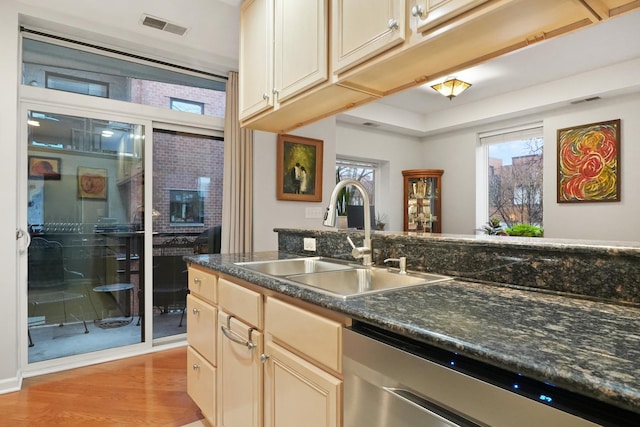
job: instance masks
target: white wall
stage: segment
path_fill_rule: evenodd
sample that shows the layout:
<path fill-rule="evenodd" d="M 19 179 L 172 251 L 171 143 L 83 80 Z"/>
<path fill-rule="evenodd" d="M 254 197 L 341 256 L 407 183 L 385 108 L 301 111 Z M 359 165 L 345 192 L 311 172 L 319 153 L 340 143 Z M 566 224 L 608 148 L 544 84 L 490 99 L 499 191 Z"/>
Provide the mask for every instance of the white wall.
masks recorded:
<path fill-rule="evenodd" d="M 474 234 L 475 227 L 475 180 L 476 162 L 475 158 L 476 134 L 473 130 L 451 132 L 436 138 L 425 140 L 422 146 L 422 156 L 425 167 L 444 170 L 441 183 L 441 215 L 442 233 Z"/>
<path fill-rule="evenodd" d="M 557 237 L 616 240 L 629 241 L 640 241 L 640 169 L 640 121 L 640 95 L 635 94 L 610 100 L 579 104 L 576 108 L 547 116 L 544 121 L 544 135 L 545 139 L 544 160 L 545 177 L 544 182 L 544 214 L 545 236 Z M 557 204 L 556 199 L 557 129 L 615 119 L 621 119 L 621 148 L 620 152 L 621 202 Z"/>
<path fill-rule="evenodd" d="M 13 1 L 0 1 L 0 58 L 0 84 L 2 96 L 0 96 L 0 141 L 2 152 L 0 159 L 0 176 L 3 183 L 4 208 L 0 210 L 0 244 L 0 257 L 3 280 L 0 286 L 0 326 L 0 379 L 0 392 L 20 388 L 20 379 L 18 373 L 19 360 L 18 341 L 18 334 L 17 273 L 17 259 L 16 244 L 16 194 L 13 190 L 17 185 L 17 96 L 19 44 L 18 39 L 18 12 Z"/>
<path fill-rule="evenodd" d="M 307 218 L 306 212 L 307 208 L 321 208 L 323 215 L 335 183 L 335 162 L 336 128 L 335 118 L 329 118 L 291 132 L 294 135 L 323 140 L 323 193 L 322 202 L 311 202 L 281 201 L 276 199 L 276 162 L 277 134 L 258 131 L 254 132 L 254 224 L 254 251 L 264 251 L 277 250 L 277 234 L 272 230 L 277 227 L 292 228 L 319 229 L 323 227 L 321 218 Z"/>
<path fill-rule="evenodd" d="M 422 145 L 419 138 L 378 131 L 372 128 L 365 128 L 338 122 L 336 132 L 336 153 L 340 156 L 379 161 L 380 165 L 379 175 L 376 182 L 376 215 L 384 214 L 387 218 L 387 231 L 401 231 L 403 227 L 403 181 L 402 170 L 422 168 L 436 168 L 436 166 L 422 160 Z"/>
<path fill-rule="evenodd" d="M 475 153 L 478 133 L 538 121 L 543 121 L 545 143 L 544 152 L 544 220 L 545 237 L 583 239 L 640 241 L 640 192 L 636 187 L 640 180 L 640 169 L 636 165 L 640 160 L 640 146 L 637 142 L 640 135 L 640 95 L 635 94 L 587 103 L 522 118 L 474 127 L 461 131 L 424 138 L 423 158 L 426 165 L 446 170 L 442 180 L 443 213 L 443 233 L 471 234 L 483 224 L 475 224 Z M 557 204 L 556 129 L 621 118 L 621 202 L 564 204 Z"/>

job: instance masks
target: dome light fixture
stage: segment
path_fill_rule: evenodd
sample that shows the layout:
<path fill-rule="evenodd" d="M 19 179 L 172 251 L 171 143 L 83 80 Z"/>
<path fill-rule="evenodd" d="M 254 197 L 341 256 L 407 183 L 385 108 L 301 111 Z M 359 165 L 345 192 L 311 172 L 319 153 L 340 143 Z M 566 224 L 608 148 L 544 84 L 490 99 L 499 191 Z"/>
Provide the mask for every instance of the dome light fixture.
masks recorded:
<path fill-rule="evenodd" d="M 451 101 L 453 97 L 458 96 L 458 95 L 471 86 L 471 84 L 460 80 L 454 77 L 448 77 L 446 81 L 430 86 L 435 90 L 444 96 L 448 97 Z"/>

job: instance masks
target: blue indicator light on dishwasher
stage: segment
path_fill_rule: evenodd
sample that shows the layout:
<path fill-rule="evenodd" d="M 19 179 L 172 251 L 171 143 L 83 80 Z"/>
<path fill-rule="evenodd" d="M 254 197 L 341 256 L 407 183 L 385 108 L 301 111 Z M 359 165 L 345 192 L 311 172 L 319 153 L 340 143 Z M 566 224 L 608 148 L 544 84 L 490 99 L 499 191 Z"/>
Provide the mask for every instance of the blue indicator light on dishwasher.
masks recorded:
<path fill-rule="evenodd" d="M 542 393 L 539 397 L 539 401 L 540 400 L 546 403 L 550 403 L 554 400 L 552 398 L 543 394 Z"/>
<path fill-rule="evenodd" d="M 519 389 L 519 384 L 516 383 L 512 385 L 513 389 L 517 389 L 515 390 Z"/>
<path fill-rule="evenodd" d="M 452 366 L 456 366 L 454 365 L 456 364 L 454 360 L 452 360 L 448 363 Z"/>

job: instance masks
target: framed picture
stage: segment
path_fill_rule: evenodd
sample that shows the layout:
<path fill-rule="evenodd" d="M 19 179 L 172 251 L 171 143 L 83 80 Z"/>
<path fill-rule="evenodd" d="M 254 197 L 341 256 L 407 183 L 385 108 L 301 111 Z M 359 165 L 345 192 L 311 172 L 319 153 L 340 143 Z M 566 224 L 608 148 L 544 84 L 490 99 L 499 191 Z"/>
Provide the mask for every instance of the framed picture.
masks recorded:
<path fill-rule="evenodd" d="M 35 156 L 28 156 L 28 178 L 31 179 L 57 180 L 61 180 L 61 159 L 58 158 Z"/>
<path fill-rule="evenodd" d="M 89 199 L 106 200 L 107 196 L 107 169 L 83 167 L 78 167 L 78 194 L 80 198 Z"/>
<path fill-rule="evenodd" d="M 284 134 L 279 134 L 277 144 L 277 199 L 280 200 L 322 202 L 323 145 L 323 141 L 309 138 Z"/>
<path fill-rule="evenodd" d="M 558 175 L 557 202 L 562 203 L 593 202 L 609 202 L 620 201 L 620 119 L 560 129 L 557 131 L 558 147 L 557 165 Z"/>

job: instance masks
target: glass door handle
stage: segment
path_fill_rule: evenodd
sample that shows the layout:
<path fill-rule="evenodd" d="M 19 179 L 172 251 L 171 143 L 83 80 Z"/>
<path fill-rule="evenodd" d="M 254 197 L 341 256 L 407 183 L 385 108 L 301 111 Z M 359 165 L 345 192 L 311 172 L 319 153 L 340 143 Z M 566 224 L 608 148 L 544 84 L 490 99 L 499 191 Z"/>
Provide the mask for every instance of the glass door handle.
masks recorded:
<path fill-rule="evenodd" d="M 31 237 L 29 233 L 24 230 L 20 228 L 16 230 L 16 240 L 19 240 L 24 239 L 25 245 L 20 247 L 20 252 L 25 252 L 30 245 L 31 241 Z"/>

